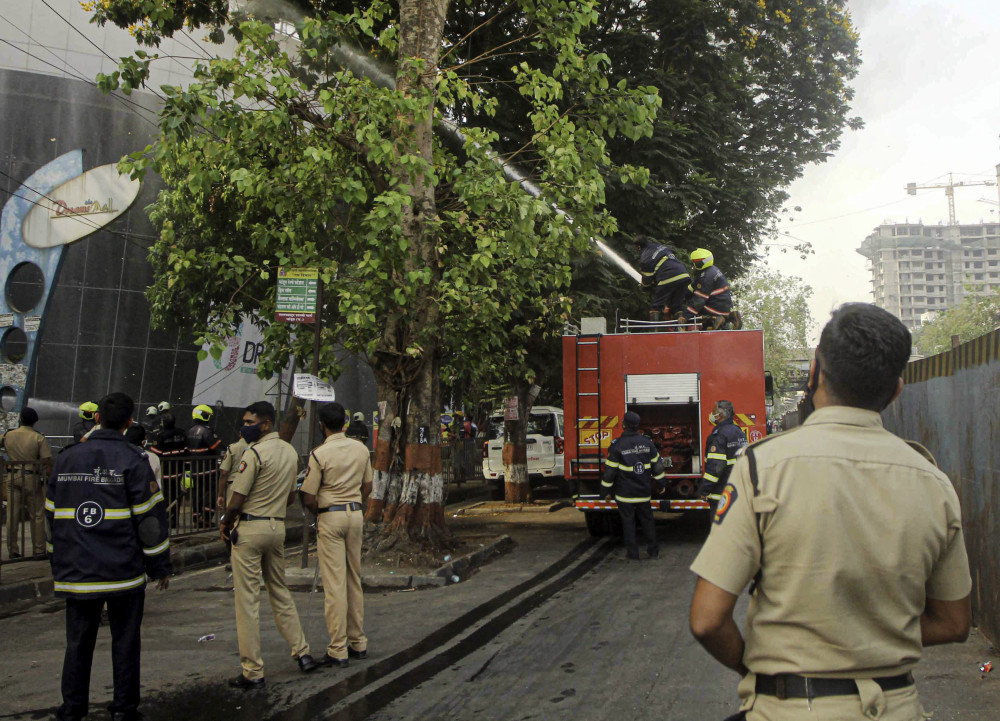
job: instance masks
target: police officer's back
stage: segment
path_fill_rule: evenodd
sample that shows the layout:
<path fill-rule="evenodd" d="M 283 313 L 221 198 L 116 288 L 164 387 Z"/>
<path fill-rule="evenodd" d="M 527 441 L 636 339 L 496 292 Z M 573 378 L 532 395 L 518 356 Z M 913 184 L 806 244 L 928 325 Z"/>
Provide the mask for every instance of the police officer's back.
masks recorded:
<path fill-rule="evenodd" d="M 623 434 L 609 446 L 601 489 L 609 496 L 613 494 L 622 520 L 624 541 L 626 545 L 628 558 L 635 560 L 639 558 L 636 534 L 636 518 L 641 526 L 650 557 L 657 557 L 658 550 L 651 506 L 651 494 L 654 483 L 659 487 L 665 476 L 663 465 L 657 450 L 650 439 L 638 432 L 641 419 L 637 413 L 628 411 L 623 418 Z"/>
<path fill-rule="evenodd" d="M 969 630 L 971 582 L 957 494 L 946 476 L 916 450 L 883 428 L 880 412 L 899 394 L 911 347 L 910 331 L 886 310 L 854 302 L 838 309 L 823 330 L 809 378 L 816 409 L 801 426 L 753 444 L 735 465 L 716 512 L 710 537 L 692 566 L 698 580 L 690 612 L 692 632 L 720 662 L 745 676 L 738 689 L 747 721 L 766 719 L 924 719 L 912 674 L 925 646 L 964 640 Z M 745 641 L 732 616 L 739 594 L 753 580 L 754 590 L 748 610 Z"/>

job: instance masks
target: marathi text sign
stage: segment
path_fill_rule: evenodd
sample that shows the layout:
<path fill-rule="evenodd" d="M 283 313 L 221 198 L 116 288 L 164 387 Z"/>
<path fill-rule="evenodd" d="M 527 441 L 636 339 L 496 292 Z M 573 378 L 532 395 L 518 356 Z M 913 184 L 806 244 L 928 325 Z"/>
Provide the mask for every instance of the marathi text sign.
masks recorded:
<path fill-rule="evenodd" d="M 276 303 L 275 320 L 285 322 L 310 323 L 315 322 L 316 317 L 319 280 L 318 269 L 312 268 L 279 268 Z"/>

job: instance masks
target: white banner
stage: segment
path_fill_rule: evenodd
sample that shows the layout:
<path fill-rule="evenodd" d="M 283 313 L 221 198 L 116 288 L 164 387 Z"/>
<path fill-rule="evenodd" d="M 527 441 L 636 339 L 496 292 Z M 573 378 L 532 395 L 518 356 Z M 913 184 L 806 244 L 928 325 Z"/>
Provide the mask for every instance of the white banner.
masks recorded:
<path fill-rule="evenodd" d="M 277 396 L 280 385 L 278 376 L 263 380 L 256 375 L 260 357 L 264 350 L 263 335 L 253 324 L 245 320 L 240 327 L 239 332 L 227 339 L 226 345 L 219 360 L 212 359 L 211 355 L 199 364 L 192 401 L 192 405 L 203 404 L 214 406 L 220 400 L 228 407 L 244 407 L 258 400 L 269 400 L 277 405 Z"/>

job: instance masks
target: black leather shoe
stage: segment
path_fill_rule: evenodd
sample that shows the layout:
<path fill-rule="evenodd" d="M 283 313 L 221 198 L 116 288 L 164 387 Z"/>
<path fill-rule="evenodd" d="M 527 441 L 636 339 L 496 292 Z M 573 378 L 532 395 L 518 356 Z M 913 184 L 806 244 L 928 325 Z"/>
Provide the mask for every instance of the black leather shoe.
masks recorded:
<path fill-rule="evenodd" d="M 320 664 L 315 661 L 311 655 L 307 654 L 303 654 L 297 658 L 298 666 L 303 673 L 308 673 L 318 668 Z"/>
<path fill-rule="evenodd" d="M 339 668 L 346 668 L 349 664 L 348 659 L 337 659 L 326 654 L 325 653 L 323 660 L 317 663 L 319 665 L 325 667 L 331 666 Z"/>
<path fill-rule="evenodd" d="M 348 648 L 348 658 L 353 659 L 362 660 L 367 658 L 367 650 L 357 651 L 349 647 Z"/>
<path fill-rule="evenodd" d="M 242 673 L 228 681 L 228 685 L 234 688 L 241 689 L 245 691 L 260 689 L 265 687 L 265 678 L 255 679 L 247 679 Z"/>

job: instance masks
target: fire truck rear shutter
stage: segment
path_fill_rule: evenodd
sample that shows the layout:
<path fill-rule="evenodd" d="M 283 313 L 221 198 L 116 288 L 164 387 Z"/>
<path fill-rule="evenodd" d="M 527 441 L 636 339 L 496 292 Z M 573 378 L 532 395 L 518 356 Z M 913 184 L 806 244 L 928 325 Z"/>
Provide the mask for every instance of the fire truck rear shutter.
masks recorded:
<path fill-rule="evenodd" d="M 685 404 L 698 402 L 700 398 L 699 374 L 695 373 L 685 374 L 654 374 L 626 375 L 626 399 L 629 404 Z"/>

